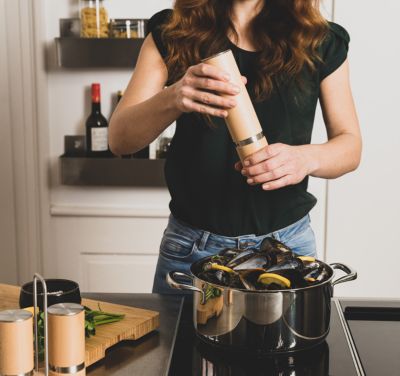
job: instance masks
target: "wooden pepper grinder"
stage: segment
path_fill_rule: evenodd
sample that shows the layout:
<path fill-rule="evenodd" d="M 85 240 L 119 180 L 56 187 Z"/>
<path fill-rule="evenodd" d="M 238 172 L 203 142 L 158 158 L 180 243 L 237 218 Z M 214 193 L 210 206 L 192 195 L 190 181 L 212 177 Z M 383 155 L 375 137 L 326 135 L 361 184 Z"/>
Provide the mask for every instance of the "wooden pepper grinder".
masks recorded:
<path fill-rule="evenodd" d="M 86 375 L 85 364 L 85 329 L 84 322 L 85 320 L 84 309 L 81 305 L 73 303 L 59 303 L 48 308 L 49 340 L 49 374 L 53 376 L 64 376 L 68 375 L 81 376 Z"/>
<path fill-rule="evenodd" d="M 231 78 L 230 82 L 236 85 L 240 88 L 240 93 L 234 97 L 238 105 L 228 111 L 228 116 L 225 120 L 232 138 L 235 144 L 239 156 L 242 162 L 249 156 L 264 147 L 268 145 L 267 141 L 264 135 L 259 121 L 252 103 L 246 88 L 242 80 L 240 72 L 233 55 L 232 51 L 229 49 L 201 61 L 222 69 L 229 74 Z"/>
<path fill-rule="evenodd" d="M 23 376 L 29 376 L 33 375 L 34 366 L 33 331 L 33 314 L 24 310 L 7 310 L 0 312 L 0 376 L 10 376 L 14 375 Z"/>

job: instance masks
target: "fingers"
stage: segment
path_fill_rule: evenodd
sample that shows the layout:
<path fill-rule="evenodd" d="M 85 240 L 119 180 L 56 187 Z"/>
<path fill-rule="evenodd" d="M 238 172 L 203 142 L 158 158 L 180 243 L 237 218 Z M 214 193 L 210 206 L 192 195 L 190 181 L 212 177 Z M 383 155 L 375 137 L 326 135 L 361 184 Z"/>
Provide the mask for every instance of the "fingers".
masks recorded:
<path fill-rule="evenodd" d="M 200 102 L 200 104 L 206 104 L 204 105 L 214 106 L 218 107 L 222 109 L 230 109 L 236 106 L 236 100 L 233 98 L 226 98 L 214 94 L 209 92 L 201 91 L 188 87 L 182 89 L 185 96 L 195 101 Z"/>
<path fill-rule="evenodd" d="M 230 82 L 230 75 L 224 71 L 218 68 L 206 63 L 202 63 L 191 67 L 187 70 L 189 74 L 185 76 L 183 83 L 199 89 L 205 89 L 211 91 L 215 91 L 221 94 L 236 95 L 240 92 L 240 87 Z"/>
<path fill-rule="evenodd" d="M 245 76 L 241 76 L 242 81 L 246 86 L 247 82 L 247 78 Z"/>
<path fill-rule="evenodd" d="M 240 88 L 236 85 L 231 83 L 220 81 L 211 78 L 199 77 L 195 77 L 193 80 L 192 86 L 199 89 L 213 91 L 217 92 L 220 94 L 230 95 L 235 96 L 240 92 Z"/>
<path fill-rule="evenodd" d="M 279 189 L 281 188 L 292 184 L 290 175 L 285 175 L 279 179 L 271 181 L 262 185 L 262 189 L 268 191 Z"/>
<path fill-rule="evenodd" d="M 205 63 L 201 63 L 196 65 L 192 66 L 188 69 L 189 72 L 199 77 L 208 77 L 213 78 L 216 80 L 224 81 L 227 82 L 231 79 L 230 75 L 226 72 L 212 65 Z"/>
<path fill-rule="evenodd" d="M 284 164 L 287 160 L 287 156 L 283 154 L 277 154 L 277 155 L 269 158 L 249 167 L 244 167 L 241 171 L 243 175 L 250 177 L 259 175 L 264 173 L 271 172 L 277 169 Z"/>
<path fill-rule="evenodd" d="M 247 183 L 251 185 L 262 184 L 275 180 L 279 179 L 289 173 L 289 170 L 286 165 L 284 165 L 280 167 L 268 172 L 262 173 L 258 175 L 252 176 L 247 179 Z"/>
<path fill-rule="evenodd" d="M 184 98 L 182 99 L 182 103 L 184 106 L 186 111 L 190 111 L 191 112 L 193 111 L 214 116 L 225 118 L 228 116 L 228 112 L 226 110 L 215 108 L 211 106 L 197 102 L 189 98 Z"/>
<path fill-rule="evenodd" d="M 272 144 L 265 147 L 256 152 L 246 159 L 244 162 L 245 167 L 249 167 L 249 166 L 257 164 L 263 161 L 271 158 L 275 156 L 281 152 L 285 146 L 284 144 L 276 143 L 277 144 Z"/>
<path fill-rule="evenodd" d="M 235 163 L 234 167 L 236 171 L 241 171 L 243 168 L 241 161 L 239 161 Z"/>

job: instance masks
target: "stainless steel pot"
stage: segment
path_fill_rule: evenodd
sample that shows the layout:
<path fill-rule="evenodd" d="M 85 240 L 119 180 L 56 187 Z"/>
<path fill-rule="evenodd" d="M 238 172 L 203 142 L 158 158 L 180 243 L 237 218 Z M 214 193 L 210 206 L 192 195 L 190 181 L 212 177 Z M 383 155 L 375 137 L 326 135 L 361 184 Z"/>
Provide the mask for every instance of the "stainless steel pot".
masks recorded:
<path fill-rule="evenodd" d="M 227 347 L 232 350 L 249 351 L 257 355 L 292 352 L 312 347 L 322 342 L 329 332 L 331 301 L 334 285 L 356 279 L 358 274 L 351 268 L 341 263 L 325 264 L 328 274 L 327 280 L 320 284 L 303 288 L 269 291 L 252 291 L 235 289 L 210 283 L 198 277 L 204 263 L 208 262 L 211 257 L 207 257 L 195 262 L 191 267 L 191 275 L 179 272 L 170 272 L 166 278 L 169 285 L 177 289 L 196 291 L 193 298 L 193 317 L 196 334 L 203 340 L 218 346 Z M 337 268 L 347 274 L 334 281 L 334 273 Z M 191 284 L 184 283 L 181 279 L 191 281 Z"/>

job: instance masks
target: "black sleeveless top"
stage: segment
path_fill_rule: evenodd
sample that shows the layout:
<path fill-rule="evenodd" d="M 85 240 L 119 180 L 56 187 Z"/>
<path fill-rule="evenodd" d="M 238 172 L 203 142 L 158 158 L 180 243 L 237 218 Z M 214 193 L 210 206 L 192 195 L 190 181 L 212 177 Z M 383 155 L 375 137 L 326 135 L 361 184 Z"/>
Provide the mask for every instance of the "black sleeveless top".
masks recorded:
<path fill-rule="evenodd" d="M 289 186 L 273 191 L 263 191 L 260 185 L 252 186 L 246 183 L 246 178 L 234 169 L 234 165 L 239 159 L 223 118 L 213 118 L 216 127 L 212 128 L 196 113 L 184 113 L 176 120 L 177 126 L 167 157 L 165 168 L 165 176 L 171 196 L 170 210 L 175 217 L 197 228 L 226 236 L 238 236 L 248 234 L 263 235 L 290 225 L 305 216 L 316 203 L 316 198 L 307 191 L 308 177 L 296 185 Z M 339 25 L 330 22 L 328 36 L 320 46 L 323 63 L 319 63 L 317 71 L 310 73 L 304 69 L 303 77 L 307 82 L 307 95 L 300 94 L 292 84 L 276 85 L 270 97 L 263 102 L 253 103 L 268 143 L 283 143 L 291 145 L 301 145 L 310 143 L 320 84 L 323 79 L 338 68 L 346 59 L 350 37 L 346 30 Z M 258 53 L 241 49 L 227 39 L 227 48 L 231 48 L 241 72 L 248 80 L 248 87 L 255 80 L 252 67 Z M 155 14 L 148 22 L 148 28 L 162 57 L 166 57 L 168 52 L 161 37 L 162 26 L 172 13 L 172 9 L 166 9 Z"/>

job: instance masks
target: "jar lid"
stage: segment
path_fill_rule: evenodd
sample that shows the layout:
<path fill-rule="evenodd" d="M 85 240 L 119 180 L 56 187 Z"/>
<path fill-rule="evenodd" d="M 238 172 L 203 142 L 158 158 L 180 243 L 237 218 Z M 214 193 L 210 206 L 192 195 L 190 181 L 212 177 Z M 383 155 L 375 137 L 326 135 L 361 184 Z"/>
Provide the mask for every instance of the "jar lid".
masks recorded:
<path fill-rule="evenodd" d="M 63 316 L 71 316 L 76 315 L 83 311 L 84 307 L 78 304 L 74 303 L 60 303 L 53 305 L 48 308 L 48 313 L 52 315 Z"/>
<path fill-rule="evenodd" d="M 10 310 L 0 311 L 0 322 L 10 322 L 8 323 L 15 322 L 23 322 L 33 317 L 32 313 L 22 309 L 17 309 L 19 310 Z"/>

